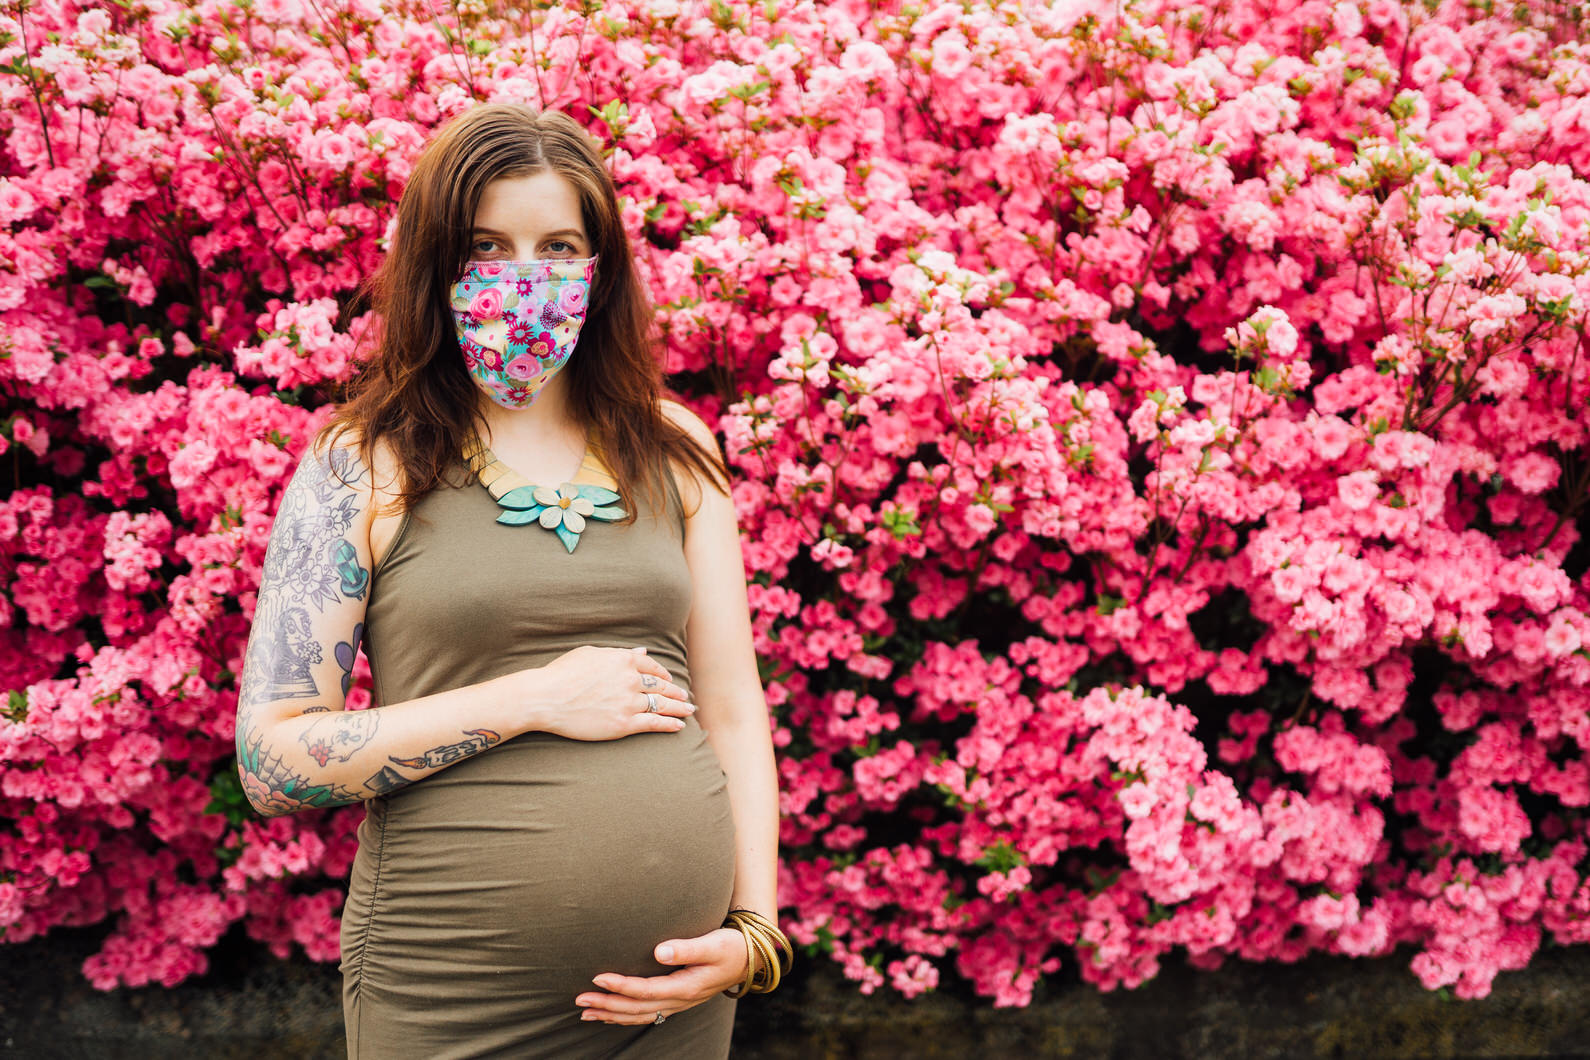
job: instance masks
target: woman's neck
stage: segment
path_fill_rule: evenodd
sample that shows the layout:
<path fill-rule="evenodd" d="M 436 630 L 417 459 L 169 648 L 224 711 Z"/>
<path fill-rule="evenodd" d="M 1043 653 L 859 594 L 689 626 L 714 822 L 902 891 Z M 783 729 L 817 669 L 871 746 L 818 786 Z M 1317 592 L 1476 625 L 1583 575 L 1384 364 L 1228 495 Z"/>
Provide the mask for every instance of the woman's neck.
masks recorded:
<path fill-rule="evenodd" d="M 536 447 L 561 444 L 583 436 L 583 429 L 571 416 L 565 381 L 561 378 L 554 378 L 540 391 L 532 405 L 524 409 L 507 409 L 482 396 L 483 415 L 488 433 L 486 445 L 527 445 Z"/>

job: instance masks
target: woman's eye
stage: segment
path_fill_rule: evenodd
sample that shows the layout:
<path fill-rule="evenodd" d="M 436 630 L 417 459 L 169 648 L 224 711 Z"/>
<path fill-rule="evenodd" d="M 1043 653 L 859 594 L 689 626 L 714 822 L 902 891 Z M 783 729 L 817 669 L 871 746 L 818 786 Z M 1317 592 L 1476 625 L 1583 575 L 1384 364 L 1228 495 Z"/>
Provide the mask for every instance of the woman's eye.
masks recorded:
<path fill-rule="evenodd" d="M 482 252 L 482 247 L 493 248 L 497 245 L 494 240 L 478 240 L 473 246 L 472 253 L 491 253 L 490 248 Z"/>
<path fill-rule="evenodd" d="M 568 242 L 560 240 L 556 240 L 548 245 L 549 251 L 555 255 L 560 256 L 576 256 L 578 252 L 577 248 Z"/>

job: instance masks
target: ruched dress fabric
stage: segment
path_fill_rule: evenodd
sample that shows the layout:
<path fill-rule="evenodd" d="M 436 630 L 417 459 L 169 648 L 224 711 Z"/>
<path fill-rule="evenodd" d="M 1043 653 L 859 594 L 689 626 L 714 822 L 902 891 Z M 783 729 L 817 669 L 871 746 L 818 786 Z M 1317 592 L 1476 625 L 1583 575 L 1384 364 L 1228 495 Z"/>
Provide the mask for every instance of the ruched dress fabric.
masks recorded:
<path fill-rule="evenodd" d="M 664 939 L 696 937 L 719 927 L 729 908 L 734 872 L 734 831 L 724 771 L 694 718 L 678 733 L 642 733 L 611 741 L 579 741 L 541 732 L 522 734 L 366 805 L 341 928 L 344 1014 L 349 1058 L 395 1060 L 411 1057 L 708 1058 L 727 1056 L 736 1003 L 722 994 L 657 1024 L 622 1026 L 582 1020 L 574 1001 L 602 971 L 654 977 L 674 970 L 653 960 L 653 947 Z M 367 605 L 366 642 L 377 704 L 401 702 L 547 663 L 578 646 L 646 647 L 681 687 L 690 688 L 683 638 L 692 592 L 683 550 L 683 515 L 676 483 L 666 479 L 666 511 L 643 511 L 632 525 L 588 520 L 573 553 L 543 527 L 498 525 L 496 500 L 473 478 L 463 488 L 437 488 L 414 506 L 374 573 Z"/>

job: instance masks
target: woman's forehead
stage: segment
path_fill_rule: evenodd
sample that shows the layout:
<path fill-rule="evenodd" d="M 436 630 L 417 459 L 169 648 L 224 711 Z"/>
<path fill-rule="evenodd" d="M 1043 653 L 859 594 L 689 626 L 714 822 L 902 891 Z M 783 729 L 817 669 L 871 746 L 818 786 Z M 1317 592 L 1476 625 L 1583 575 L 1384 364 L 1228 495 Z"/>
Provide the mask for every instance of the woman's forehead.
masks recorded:
<path fill-rule="evenodd" d="M 474 219 L 474 230 L 503 235 L 531 235 L 539 238 L 554 234 L 585 236 L 579 193 L 573 183 L 554 171 L 544 170 L 533 174 L 500 178 L 489 183 L 483 190 Z"/>

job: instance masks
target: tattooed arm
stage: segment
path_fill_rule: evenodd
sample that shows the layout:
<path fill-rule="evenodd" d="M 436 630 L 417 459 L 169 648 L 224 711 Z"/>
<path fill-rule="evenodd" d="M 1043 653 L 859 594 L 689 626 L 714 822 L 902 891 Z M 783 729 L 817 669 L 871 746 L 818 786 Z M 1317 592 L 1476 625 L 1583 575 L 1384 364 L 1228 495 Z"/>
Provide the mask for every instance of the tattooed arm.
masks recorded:
<path fill-rule="evenodd" d="M 371 571 L 370 529 L 380 490 L 351 445 L 306 451 L 282 499 L 270 539 L 240 684 L 236 730 L 237 759 L 243 788 L 253 807 L 267 816 L 361 801 L 394 791 L 523 732 L 538 729 L 580 739 L 611 739 L 643 731 L 677 731 L 692 708 L 662 666 L 643 654 L 614 648 L 579 647 L 550 664 L 434 695 L 362 711 L 344 710 L 354 661 L 362 636 Z M 645 688 L 662 696 L 658 713 L 643 714 Z"/>

